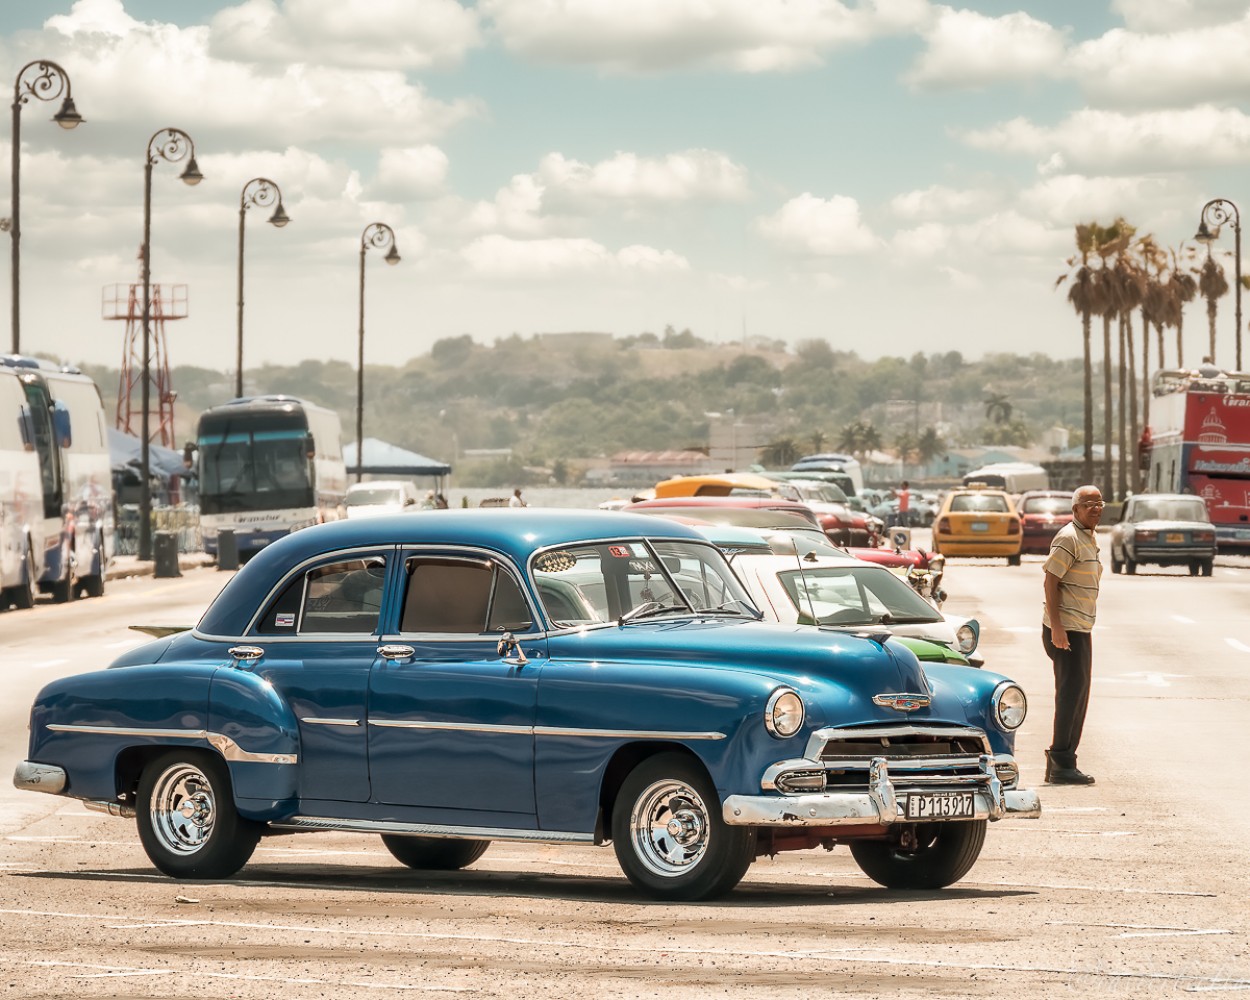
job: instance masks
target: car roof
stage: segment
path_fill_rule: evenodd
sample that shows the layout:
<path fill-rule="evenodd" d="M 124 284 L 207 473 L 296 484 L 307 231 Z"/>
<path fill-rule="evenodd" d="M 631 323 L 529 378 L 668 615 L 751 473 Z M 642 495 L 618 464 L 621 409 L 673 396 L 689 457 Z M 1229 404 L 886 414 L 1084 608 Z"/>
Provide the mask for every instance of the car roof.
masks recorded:
<path fill-rule="evenodd" d="M 336 551 L 400 545 L 426 545 L 479 548 L 497 552 L 523 567 L 532 552 L 547 547 L 602 539 L 641 537 L 686 539 L 707 543 L 694 528 L 666 519 L 612 511 L 545 508 L 473 508 L 427 511 L 360 519 L 345 519 L 296 531 L 259 551 L 232 579 L 205 613 L 199 630 L 214 634 L 237 634 L 256 612 L 256 605 L 293 566 Z"/>

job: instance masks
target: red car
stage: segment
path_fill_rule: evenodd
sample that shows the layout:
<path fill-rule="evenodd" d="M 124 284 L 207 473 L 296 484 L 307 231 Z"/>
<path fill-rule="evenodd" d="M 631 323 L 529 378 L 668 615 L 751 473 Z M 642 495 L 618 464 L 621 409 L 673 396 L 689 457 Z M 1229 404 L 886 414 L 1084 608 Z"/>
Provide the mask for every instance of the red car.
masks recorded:
<path fill-rule="evenodd" d="M 1017 510 L 1021 517 L 1023 536 L 1022 553 L 1048 554 L 1053 537 L 1063 526 L 1072 520 L 1072 493 L 1052 490 L 1024 491 L 1017 503 Z"/>

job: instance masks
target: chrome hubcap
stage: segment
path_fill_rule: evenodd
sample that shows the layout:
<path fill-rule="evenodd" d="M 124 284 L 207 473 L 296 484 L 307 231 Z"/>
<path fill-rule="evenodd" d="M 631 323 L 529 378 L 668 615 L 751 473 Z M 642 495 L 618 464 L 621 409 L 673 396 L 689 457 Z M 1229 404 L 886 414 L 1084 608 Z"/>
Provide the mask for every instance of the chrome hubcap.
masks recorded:
<path fill-rule="evenodd" d="M 686 874 L 700 862 L 706 853 L 710 826 L 707 808 L 700 794 L 686 783 L 666 778 L 652 784 L 638 797 L 631 815 L 631 834 L 635 853 L 647 869 L 659 876 L 672 877 Z"/>
<path fill-rule="evenodd" d="M 174 854 L 189 855 L 201 850 L 211 837 L 216 817 L 215 793 L 207 777 L 197 768 L 189 764 L 177 764 L 163 772 L 154 786 L 150 804 L 153 831 L 163 847 Z"/>

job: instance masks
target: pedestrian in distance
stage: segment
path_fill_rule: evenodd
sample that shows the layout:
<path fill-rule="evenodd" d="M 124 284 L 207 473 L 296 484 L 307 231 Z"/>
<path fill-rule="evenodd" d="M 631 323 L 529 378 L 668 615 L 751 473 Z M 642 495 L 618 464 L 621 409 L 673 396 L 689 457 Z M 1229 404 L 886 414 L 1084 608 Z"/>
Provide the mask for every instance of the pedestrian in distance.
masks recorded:
<path fill-rule="evenodd" d="M 1073 519 L 1054 536 L 1044 568 L 1043 646 L 1053 665 L 1055 678 L 1055 708 L 1052 745 L 1047 752 L 1045 781 L 1054 784 L 1091 785 L 1096 779 L 1077 768 L 1077 747 L 1080 742 L 1090 694 L 1092 675 L 1092 634 L 1102 567 L 1095 533 L 1105 504 L 1096 485 L 1079 486 L 1073 496 Z"/>
<path fill-rule="evenodd" d="M 908 481 L 904 480 L 896 492 L 897 508 L 895 524 L 901 526 L 908 526 L 910 522 L 910 491 Z"/>
<path fill-rule="evenodd" d="M 508 507 L 526 507 L 527 504 L 522 497 L 522 490 L 519 488 L 515 488 L 513 494 L 513 495 L 509 500 Z"/>

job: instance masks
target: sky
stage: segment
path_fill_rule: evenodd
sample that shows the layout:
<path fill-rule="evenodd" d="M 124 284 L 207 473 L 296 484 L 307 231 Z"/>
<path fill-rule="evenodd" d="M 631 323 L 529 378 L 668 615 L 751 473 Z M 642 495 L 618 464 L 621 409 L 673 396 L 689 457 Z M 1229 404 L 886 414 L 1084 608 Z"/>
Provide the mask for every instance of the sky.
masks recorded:
<path fill-rule="evenodd" d="M 1204 203 L 1218 197 L 1241 203 L 1250 154 L 1250 2 L 1236 0 L 975 0 L 959 5 L 911 0 L 206 0 L 25 0 L 0 6 L 0 57 L 15 80 L 26 63 L 46 58 L 65 68 L 84 125 L 69 132 L 50 123 L 60 101 L 29 100 L 21 109 L 21 349 L 65 362 L 121 365 L 126 322 L 104 318 L 112 287 L 140 281 L 145 158 L 151 137 L 171 126 L 190 135 L 204 182 L 180 184 L 183 163 L 155 162 L 151 198 L 152 282 L 187 286 L 187 317 L 167 324 L 168 362 L 233 371 L 237 320 L 240 203 L 251 178 L 274 180 L 292 223 L 278 230 L 260 205 L 244 211 L 245 367 L 357 357 L 362 232 L 375 221 L 392 227 L 401 262 L 387 268 L 384 247 L 364 254 L 365 363 L 401 364 L 445 338 L 468 334 L 485 345 L 510 335 L 593 330 L 626 336 L 673 327 L 722 344 L 760 336 L 794 344 L 818 338 L 867 358 L 960 350 L 969 359 L 1000 350 L 1078 357 L 1081 326 L 1054 280 L 1067 269 L 1077 223 L 1123 216 L 1173 249 L 1194 235 Z M 1232 366 L 1232 297 L 1222 303 L 1216 360 Z M 1194 362 L 1207 338 L 1201 301 L 1185 317 Z M 10 315 L 11 283 L 0 279 L 0 325 Z M 1231 264 L 1233 237 L 1227 226 L 1215 248 Z M 2 163 L 11 162 L 12 130 L 0 136 Z"/>

